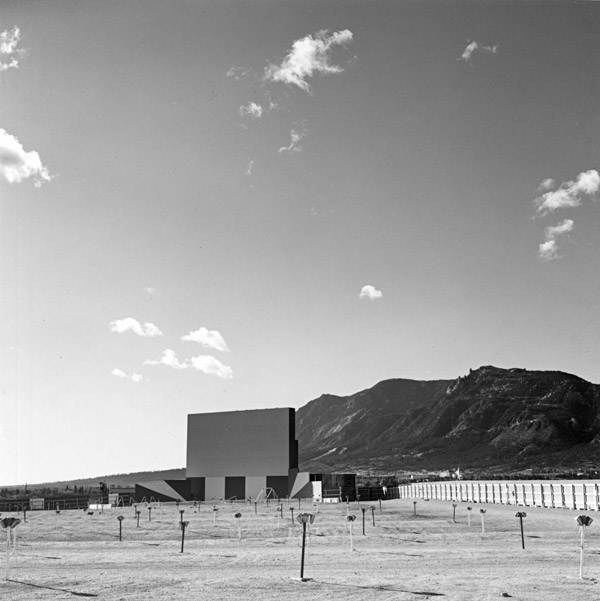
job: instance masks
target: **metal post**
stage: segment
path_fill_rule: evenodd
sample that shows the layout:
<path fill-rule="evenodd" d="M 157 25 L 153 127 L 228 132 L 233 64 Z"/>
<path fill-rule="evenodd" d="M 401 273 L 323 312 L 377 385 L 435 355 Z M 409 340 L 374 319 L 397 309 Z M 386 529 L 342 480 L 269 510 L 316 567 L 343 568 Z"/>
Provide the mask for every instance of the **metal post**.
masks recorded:
<path fill-rule="evenodd" d="M 122 522 L 124 518 L 124 516 L 118 516 L 119 526 L 119 540 L 121 543 L 122 539 Z"/>
<path fill-rule="evenodd" d="M 189 522 L 185 521 L 181 521 L 183 522 L 180 522 L 180 527 L 182 532 L 181 549 L 181 553 L 185 552 L 184 551 L 185 530 Z"/>
<path fill-rule="evenodd" d="M 303 532 L 302 545 L 301 566 L 300 579 L 302 580 L 304 577 L 304 567 L 305 555 L 306 533 L 306 521 L 304 521 L 303 524 Z"/>
<path fill-rule="evenodd" d="M 584 542 L 584 536 L 585 528 L 584 526 L 580 526 L 580 532 L 581 536 L 580 545 L 580 579 L 583 579 L 583 564 Z"/>
<path fill-rule="evenodd" d="M 594 520 L 588 516 L 584 515 L 580 515 L 575 519 L 580 527 L 581 540 L 580 543 L 580 579 L 583 579 L 583 564 L 584 542 L 584 534 L 585 528 L 589 526 Z"/>
<path fill-rule="evenodd" d="M 524 535 L 523 524 L 523 518 L 527 516 L 525 512 L 517 512 L 514 517 L 518 517 L 520 520 L 520 525 L 522 544 L 522 548 L 525 549 Z"/>
<path fill-rule="evenodd" d="M 7 528 L 6 530 L 7 534 L 7 538 L 6 559 L 6 574 L 5 578 L 8 582 L 9 576 L 9 562 L 10 544 L 10 540 L 11 528 Z"/>

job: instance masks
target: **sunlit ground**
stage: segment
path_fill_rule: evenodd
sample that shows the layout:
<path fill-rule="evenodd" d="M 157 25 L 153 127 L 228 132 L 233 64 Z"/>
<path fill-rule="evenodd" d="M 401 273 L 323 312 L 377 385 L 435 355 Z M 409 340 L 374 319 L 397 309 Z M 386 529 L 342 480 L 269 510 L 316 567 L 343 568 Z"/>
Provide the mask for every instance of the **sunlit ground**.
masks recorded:
<path fill-rule="evenodd" d="M 140 521 L 137 527 L 134 507 L 112 509 L 88 515 L 87 511 L 27 512 L 27 520 L 17 527 L 17 549 L 10 554 L 7 581 L 5 544 L 0 547 L 0 598 L 13 600 L 66 599 L 73 596 L 92 597 L 108 601 L 166 599 L 182 600 L 277 599 L 414 599 L 433 598 L 482 601 L 503 598 L 532 601 L 594 599 L 600 595 L 600 518 L 585 530 L 583 576 L 580 580 L 580 531 L 575 519 L 582 511 L 472 504 L 469 527 L 468 503 L 459 503 L 453 520 L 454 509 L 451 502 L 418 500 L 415 512 L 412 499 L 362 505 L 302 503 L 301 511 L 316 514 L 307 539 L 304 574 L 308 581 L 300 581 L 302 527 L 290 518 L 299 516 L 298 501 L 284 503 L 280 513 L 276 504 L 242 505 L 219 505 L 216 513 L 210 503 L 197 510 L 190 505 L 181 505 L 187 525 L 183 554 L 179 512 L 174 504 L 152 505 L 151 522 L 146 505 L 139 505 Z M 516 511 L 524 511 L 524 550 Z M 347 513 L 355 515 L 352 548 Z M 119 515 L 123 515 L 122 538 L 119 542 Z M 486 508 L 483 533 L 479 509 Z"/>

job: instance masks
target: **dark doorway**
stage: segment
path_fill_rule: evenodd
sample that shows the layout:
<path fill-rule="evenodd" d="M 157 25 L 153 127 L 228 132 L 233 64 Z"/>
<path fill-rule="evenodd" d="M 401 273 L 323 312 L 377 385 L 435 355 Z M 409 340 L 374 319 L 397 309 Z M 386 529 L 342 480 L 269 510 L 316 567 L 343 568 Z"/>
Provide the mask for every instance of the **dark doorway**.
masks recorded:
<path fill-rule="evenodd" d="M 225 477 L 225 498 L 228 499 L 237 498 L 235 499 L 245 500 L 245 477 L 241 477 Z"/>

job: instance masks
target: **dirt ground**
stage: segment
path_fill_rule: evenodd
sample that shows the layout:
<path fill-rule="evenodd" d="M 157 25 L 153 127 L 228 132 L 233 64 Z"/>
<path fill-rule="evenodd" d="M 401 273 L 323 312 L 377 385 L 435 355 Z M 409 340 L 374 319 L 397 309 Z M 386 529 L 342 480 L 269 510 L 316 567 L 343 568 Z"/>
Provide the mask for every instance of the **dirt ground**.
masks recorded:
<path fill-rule="evenodd" d="M 525 601 L 556 600 L 572 601 L 597 599 L 600 595 L 600 518 L 586 529 L 583 579 L 579 579 L 579 528 L 575 520 L 581 511 L 495 505 L 473 504 L 468 526 L 468 503 L 458 503 L 455 523 L 451 502 L 418 500 L 415 517 L 412 499 L 367 504 L 302 504 L 301 511 L 315 514 L 306 548 L 304 576 L 312 580 L 300 581 L 302 527 L 290 519 L 299 515 L 298 501 L 284 502 L 280 514 L 276 504 L 242 505 L 221 504 L 215 513 L 212 504 L 203 504 L 200 510 L 181 504 L 187 525 L 183 554 L 181 550 L 180 514 L 174 504 L 153 505 L 150 522 L 148 508 L 140 504 L 140 522 L 137 528 L 134 507 L 116 508 L 88 515 L 86 511 L 28 512 L 26 521 L 17 526 L 17 550 L 10 555 L 7 581 L 5 532 L 0 547 L 0 599 L 14 601 L 95 597 L 102 601 L 139 600 L 271 600 L 292 599 L 301 601 L 370 599 L 389 600 L 444 598 L 448 601 L 483 601 L 506 598 Z M 525 549 L 515 511 L 524 511 Z M 353 524 L 353 547 L 351 551 L 347 512 L 357 516 Z M 485 508 L 485 532 L 482 533 L 480 508 Z M 119 542 L 119 515 L 123 515 L 122 538 Z"/>

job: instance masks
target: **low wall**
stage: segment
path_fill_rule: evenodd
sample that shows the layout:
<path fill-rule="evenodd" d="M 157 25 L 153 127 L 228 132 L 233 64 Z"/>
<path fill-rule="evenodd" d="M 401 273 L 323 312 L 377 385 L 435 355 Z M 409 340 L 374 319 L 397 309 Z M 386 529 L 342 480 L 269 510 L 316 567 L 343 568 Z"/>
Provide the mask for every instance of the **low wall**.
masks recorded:
<path fill-rule="evenodd" d="M 529 480 L 520 481 L 468 481 L 446 482 L 425 482 L 397 486 L 400 498 L 415 498 L 482 503 L 497 503 L 513 505 L 590 510 L 600 511 L 600 480 L 555 481 Z"/>

